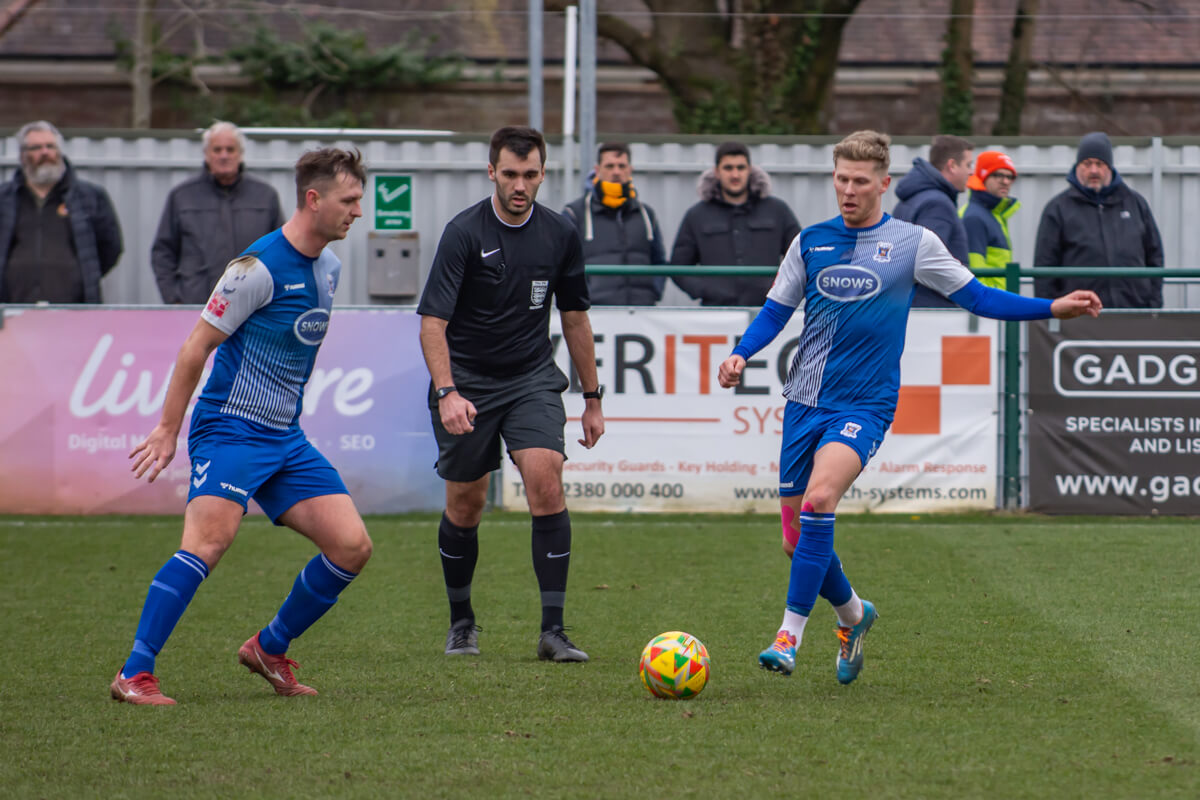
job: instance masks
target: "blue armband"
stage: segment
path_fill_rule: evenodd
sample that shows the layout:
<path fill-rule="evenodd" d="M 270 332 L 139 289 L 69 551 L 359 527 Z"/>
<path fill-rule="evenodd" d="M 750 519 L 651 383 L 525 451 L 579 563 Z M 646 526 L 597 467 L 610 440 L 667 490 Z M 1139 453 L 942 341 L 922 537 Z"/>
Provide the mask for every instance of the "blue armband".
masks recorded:
<path fill-rule="evenodd" d="M 1006 291 L 985 286 L 977 279 L 973 278 L 966 286 L 949 295 L 949 299 L 966 310 L 981 316 L 1004 320 L 1027 320 L 1046 319 L 1052 317 L 1051 299 L 1026 297 Z"/>
<path fill-rule="evenodd" d="M 783 329 L 796 309 L 767 298 L 762 308 L 746 330 L 732 353 L 748 360 L 756 353 L 772 341 Z"/>

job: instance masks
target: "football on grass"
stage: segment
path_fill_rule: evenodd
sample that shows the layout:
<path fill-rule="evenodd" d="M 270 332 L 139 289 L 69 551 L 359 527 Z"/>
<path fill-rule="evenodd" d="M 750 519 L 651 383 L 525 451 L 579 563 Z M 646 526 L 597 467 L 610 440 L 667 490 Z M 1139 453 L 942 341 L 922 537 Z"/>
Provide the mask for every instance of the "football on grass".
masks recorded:
<path fill-rule="evenodd" d="M 643 685 L 656 697 L 672 699 L 690 699 L 699 694 L 705 687 L 710 673 L 709 655 L 704 645 L 692 635 L 679 631 L 670 631 L 654 637 L 644 648 L 639 666 L 639 672 Z"/>

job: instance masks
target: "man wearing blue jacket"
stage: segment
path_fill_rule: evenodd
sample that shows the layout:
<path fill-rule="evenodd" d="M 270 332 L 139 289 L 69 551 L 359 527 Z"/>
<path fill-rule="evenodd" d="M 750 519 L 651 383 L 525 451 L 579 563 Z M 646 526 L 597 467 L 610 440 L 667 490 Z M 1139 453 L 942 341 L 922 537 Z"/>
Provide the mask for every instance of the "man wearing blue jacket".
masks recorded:
<path fill-rule="evenodd" d="M 954 257 L 964 264 L 969 263 L 967 232 L 957 210 L 957 197 L 965 188 L 974 163 L 973 146 L 967 139 L 947 134 L 935 136 L 932 141 L 928 159 L 914 158 L 912 170 L 897 183 L 896 193 L 900 201 L 892 213 L 894 217 L 927 228 L 935 233 Z M 918 286 L 913 301 L 913 307 L 953 307 L 954 304 L 924 286 Z"/>

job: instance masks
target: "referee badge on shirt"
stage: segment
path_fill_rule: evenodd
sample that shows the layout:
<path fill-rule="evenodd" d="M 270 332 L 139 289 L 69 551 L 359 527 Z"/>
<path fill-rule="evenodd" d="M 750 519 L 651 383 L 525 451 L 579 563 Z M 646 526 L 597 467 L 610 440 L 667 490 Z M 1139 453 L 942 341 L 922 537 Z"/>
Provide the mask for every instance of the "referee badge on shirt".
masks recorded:
<path fill-rule="evenodd" d="M 548 280 L 533 280 L 531 283 L 531 291 L 530 298 L 531 304 L 530 309 L 540 308 L 544 303 L 548 288 Z"/>

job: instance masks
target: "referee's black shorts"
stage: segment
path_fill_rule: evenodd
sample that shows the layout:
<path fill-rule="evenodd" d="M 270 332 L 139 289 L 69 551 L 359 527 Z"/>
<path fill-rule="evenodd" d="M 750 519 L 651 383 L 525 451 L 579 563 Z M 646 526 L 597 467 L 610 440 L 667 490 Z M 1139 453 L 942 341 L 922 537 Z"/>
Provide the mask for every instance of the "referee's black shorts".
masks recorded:
<path fill-rule="evenodd" d="M 456 436 L 447 432 L 442 424 L 432 383 L 427 398 L 439 453 L 435 468 L 441 479 L 457 482 L 472 482 L 501 467 L 501 438 L 510 456 L 515 449 L 542 448 L 564 453 L 564 432 L 566 417 L 561 394 L 570 386 L 568 379 L 552 360 L 529 372 L 500 378 L 469 373 L 456 367 L 453 376 L 458 392 L 473 403 L 477 413 L 472 432 Z"/>

